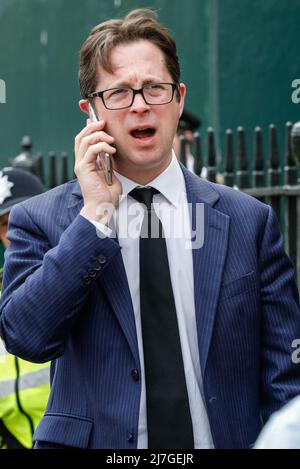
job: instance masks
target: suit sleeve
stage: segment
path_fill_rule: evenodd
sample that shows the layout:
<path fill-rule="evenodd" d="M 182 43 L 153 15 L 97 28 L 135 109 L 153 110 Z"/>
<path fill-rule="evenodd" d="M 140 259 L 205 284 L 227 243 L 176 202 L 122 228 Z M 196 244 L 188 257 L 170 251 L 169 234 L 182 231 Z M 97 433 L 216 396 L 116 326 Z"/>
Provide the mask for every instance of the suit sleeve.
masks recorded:
<path fill-rule="evenodd" d="M 292 359 L 293 349 L 292 344 L 295 338 L 300 338 L 300 323 L 299 300 L 294 274 L 293 267 L 290 260 L 284 251 L 282 236 L 273 210 L 269 207 L 267 219 L 260 247 L 259 260 L 262 302 L 262 354 L 261 361 L 262 383 L 262 392 L 263 400 L 262 405 L 264 422 L 275 411 L 292 398 L 299 393 L 300 371 L 300 364 L 294 363 Z"/>
<path fill-rule="evenodd" d="M 15 206 L 10 215 L 9 236 L 11 243 L 5 254 L 5 268 L 0 311 L 0 335 L 4 341 L 7 351 L 24 359 L 34 362 L 43 362 L 54 359 L 62 355 L 72 325 L 85 303 L 97 277 L 104 274 L 107 266 L 120 248 L 115 240 L 108 238 L 99 238 L 93 225 L 79 214 L 63 233 L 56 247 L 51 247 L 46 235 L 35 223 L 24 206 Z M 98 268 L 94 269 L 95 264 Z"/>

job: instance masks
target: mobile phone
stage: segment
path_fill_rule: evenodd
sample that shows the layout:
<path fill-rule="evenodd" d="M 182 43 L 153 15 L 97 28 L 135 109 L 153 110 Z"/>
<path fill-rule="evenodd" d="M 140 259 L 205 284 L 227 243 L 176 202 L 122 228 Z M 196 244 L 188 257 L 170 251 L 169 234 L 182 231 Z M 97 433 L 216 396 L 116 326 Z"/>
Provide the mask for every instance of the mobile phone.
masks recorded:
<path fill-rule="evenodd" d="M 105 178 L 108 185 L 112 185 L 112 171 L 111 158 L 109 154 L 105 152 L 101 152 L 98 156 L 96 160 L 101 159 L 102 164 L 102 168 L 104 169 Z M 89 103 L 88 103 L 90 119 L 95 122 L 99 121 L 99 116 L 98 118 L 91 104 Z M 99 164 L 99 160 L 98 162 L 98 166 Z"/>

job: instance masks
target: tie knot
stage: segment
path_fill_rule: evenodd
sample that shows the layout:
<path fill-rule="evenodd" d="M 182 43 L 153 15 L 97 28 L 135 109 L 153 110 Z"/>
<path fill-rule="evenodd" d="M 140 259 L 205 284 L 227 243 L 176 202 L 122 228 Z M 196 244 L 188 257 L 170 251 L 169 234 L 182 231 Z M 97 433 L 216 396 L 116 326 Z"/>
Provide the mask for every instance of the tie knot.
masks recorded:
<path fill-rule="evenodd" d="M 134 189 L 129 193 L 134 199 L 143 204 L 146 205 L 147 209 L 151 211 L 151 206 L 153 199 L 154 194 L 156 194 L 160 192 L 156 189 L 151 187 L 148 187 L 144 188 L 136 188 Z"/>

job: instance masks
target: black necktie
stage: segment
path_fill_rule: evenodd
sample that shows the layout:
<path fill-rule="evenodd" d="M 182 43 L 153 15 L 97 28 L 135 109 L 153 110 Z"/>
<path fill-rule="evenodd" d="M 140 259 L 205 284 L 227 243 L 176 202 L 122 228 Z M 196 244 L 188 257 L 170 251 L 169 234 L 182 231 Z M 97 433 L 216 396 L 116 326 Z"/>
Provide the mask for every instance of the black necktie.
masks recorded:
<path fill-rule="evenodd" d="M 140 286 L 141 318 L 144 358 L 146 389 L 148 436 L 148 448 L 183 449 L 190 449 L 194 447 L 193 440 L 193 432 L 186 385 L 174 297 L 171 283 L 167 251 L 162 225 L 154 210 L 152 204 L 153 194 L 159 192 L 152 188 L 142 188 L 131 191 L 130 195 L 145 206 L 145 214 L 141 230 L 140 243 Z M 155 237 L 151 236 L 151 228 L 155 233 Z"/>

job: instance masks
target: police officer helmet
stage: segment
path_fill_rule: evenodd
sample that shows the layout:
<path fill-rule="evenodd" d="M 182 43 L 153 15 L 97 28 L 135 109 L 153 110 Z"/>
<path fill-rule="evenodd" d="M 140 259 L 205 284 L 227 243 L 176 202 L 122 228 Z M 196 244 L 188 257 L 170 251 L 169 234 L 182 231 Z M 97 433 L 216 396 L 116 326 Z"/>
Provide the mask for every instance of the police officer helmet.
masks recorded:
<path fill-rule="evenodd" d="M 38 177 L 27 171 L 18 168 L 6 167 L 0 170 L 0 217 L 11 210 L 14 205 L 36 195 L 40 194 L 46 191 L 46 190 Z"/>

